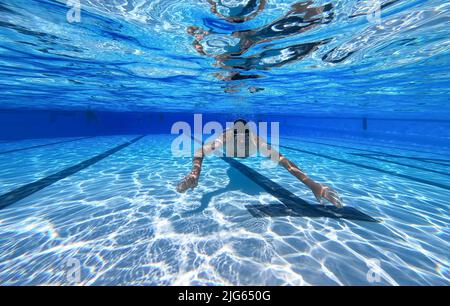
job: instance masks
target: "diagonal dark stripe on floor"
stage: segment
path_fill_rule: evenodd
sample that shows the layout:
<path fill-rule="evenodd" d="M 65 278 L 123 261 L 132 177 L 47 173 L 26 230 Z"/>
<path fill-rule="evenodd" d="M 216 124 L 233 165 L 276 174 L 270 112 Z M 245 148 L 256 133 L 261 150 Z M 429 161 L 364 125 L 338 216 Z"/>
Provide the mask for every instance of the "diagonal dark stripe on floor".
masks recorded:
<path fill-rule="evenodd" d="M 420 183 L 440 188 L 447 190 L 450 190 L 450 186 L 427 180 L 410 176 L 395 172 L 378 168 L 371 166 L 362 164 L 339 158 L 334 157 L 327 155 L 304 150 L 302 150 L 287 146 L 280 146 L 280 147 L 298 152 L 312 155 L 325 158 L 327 159 L 336 161 L 351 165 L 357 166 L 358 167 L 376 171 L 398 177 L 411 180 Z"/>
<path fill-rule="evenodd" d="M 45 146 L 50 146 L 58 144 L 67 143 L 73 142 L 85 139 L 93 138 L 97 136 L 89 136 L 91 137 L 86 137 L 69 140 L 62 141 L 45 144 L 39 145 L 23 148 L 16 149 L 0 152 L 0 155 L 5 154 L 16 152 L 24 151 L 33 149 L 38 148 L 47 147 Z"/>
<path fill-rule="evenodd" d="M 392 146 L 385 145 L 377 143 L 378 144 L 370 143 L 370 144 L 353 140 L 345 139 L 346 142 L 349 142 L 360 145 L 376 147 L 377 148 L 384 148 L 401 150 L 405 151 L 422 153 L 439 155 L 443 155 L 445 156 L 447 154 L 433 152 L 402 147 Z M 285 136 L 281 138 L 299 141 L 304 141 L 303 139 L 301 140 L 297 138 L 285 137 Z M 336 139 L 332 139 L 326 138 L 328 139 L 323 139 L 325 140 L 332 141 L 336 141 Z M 352 149 L 370 151 L 372 150 L 366 149 L 358 149 L 354 148 Z M 333 144 L 326 143 L 327 146 L 328 145 L 332 145 L 333 147 Z M 319 144 L 325 144 L 325 143 L 316 142 Z M 376 151 L 371 151 L 374 152 Z"/>
<path fill-rule="evenodd" d="M 284 216 L 301 217 L 308 217 L 313 218 L 324 217 L 336 219 L 343 219 L 363 221 L 374 222 L 379 222 L 370 216 L 363 213 L 352 207 L 337 208 L 330 206 L 325 207 L 321 205 L 313 205 L 300 198 L 282 186 L 274 182 L 256 171 L 232 158 L 224 157 L 220 157 L 224 161 L 257 184 L 257 185 L 280 201 L 283 205 L 278 204 L 272 205 L 250 205 L 246 206 L 247 210 L 255 217 L 259 218 L 264 217 L 280 217 Z M 201 145 L 203 143 L 192 136 L 191 138 Z"/>
<path fill-rule="evenodd" d="M 375 151 L 367 149 L 363 149 L 346 146 L 339 145 L 335 144 L 324 143 L 315 141 L 310 141 L 288 138 L 289 137 L 284 137 L 282 138 L 287 139 L 293 141 L 309 143 L 322 145 L 336 148 L 340 148 L 358 151 L 374 153 L 383 157 L 390 157 L 397 158 L 406 159 L 439 165 L 447 166 L 449 165 L 444 163 L 450 161 L 446 159 L 430 158 L 413 157 L 385 153 L 383 152 Z M 365 156 L 367 155 L 365 154 L 360 154 Z M 430 154 L 430 152 L 427 153 Z"/>
<path fill-rule="evenodd" d="M 135 138 L 130 141 L 117 146 L 92 158 L 70 167 L 63 170 L 59 172 L 29 184 L 25 185 L 5 194 L 0 196 L 0 209 L 3 209 L 53 184 L 78 172 L 94 164 L 127 147 L 143 138 L 145 136 L 140 136 Z"/>
<path fill-rule="evenodd" d="M 363 156 L 376 156 L 393 158 L 400 159 L 407 159 L 424 162 L 431 163 L 433 162 L 437 164 L 440 165 L 448 166 L 450 162 L 450 160 L 433 158 L 415 157 L 406 156 L 390 154 L 386 153 L 369 154 L 365 153 L 354 153 Z M 442 162 L 440 163 L 436 163 L 437 162 Z"/>
<path fill-rule="evenodd" d="M 222 159 L 258 185 L 267 192 L 284 204 L 285 208 L 281 208 L 280 205 L 264 205 L 248 206 L 246 207 L 253 216 L 258 217 L 290 216 L 305 217 L 324 217 L 338 219 L 343 219 L 364 221 L 377 222 L 375 219 L 363 213 L 352 207 L 345 207 L 340 209 L 335 207 L 329 206 L 325 207 L 321 205 L 313 205 L 300 198 L 282 186 L 276 183 L 247 166 L 231 158 L 223 157 Z"/>
<path fill-rule="evenodd" d="M 403 163 L 389 160 L 365 154 L 351 153 L 352 155 L 359 156 L 370 159 L 398 165 L 416 169 L 420 170 L 434 173 L 446 176 L 450 176 L 450 173 L 448 172 L 437 171 L 437 170 L 426 168 L 421 167 Z"/>

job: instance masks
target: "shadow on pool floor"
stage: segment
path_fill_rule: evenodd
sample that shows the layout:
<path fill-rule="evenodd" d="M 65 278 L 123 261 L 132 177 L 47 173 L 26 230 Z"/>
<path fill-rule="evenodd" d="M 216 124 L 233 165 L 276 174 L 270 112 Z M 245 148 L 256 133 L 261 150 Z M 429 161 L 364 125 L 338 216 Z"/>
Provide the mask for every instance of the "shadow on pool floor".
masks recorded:
<path fill-rule="evenodd" d="M 272 217 L 300 217 L 319 218 L 323 217 L 335 219 L 342 219 L 373 222 L 378 222 L 377 220 L 366 214 L 352 207 L 346 207 L 339 209 L 333 206 L 313 205 L 302 199 L 280 185 L 247 166 L 231 158 L 221 158 L 231 166 L 227 172 L 229 179 L 228 185 L 223 188 L 204 194 L 200 202 L 201 204 L 197 209 L 184 213 L 185 217 L 200 213 L 207 209 L 212 198 L 231 191 L 240 191 L 250 195 L 258 195 L 262 189 L 280 201 L 281 203 L 266 205 L 247 205 L 246 208 L 252 216 L 257 218 Z"/>
<path fill-rule="evenodd" d="M 336 219 L 342 219 L 373 222 L 378 222 L 377 220 L 363 213 L 352 207 L 345 207 L 341 209 L 333 207 L 325 207 L 320 205 L 305 204 L 309 206 L 309 207 L 304 206 L 303 204 L 294 206 L 288 206 L 281 204 L 271 204 L 269 205 L 247 205 L 246 208 L 252 216 L 257 218 L 278 217 L 302 217 L 317 218 L 324 217 Z"/>

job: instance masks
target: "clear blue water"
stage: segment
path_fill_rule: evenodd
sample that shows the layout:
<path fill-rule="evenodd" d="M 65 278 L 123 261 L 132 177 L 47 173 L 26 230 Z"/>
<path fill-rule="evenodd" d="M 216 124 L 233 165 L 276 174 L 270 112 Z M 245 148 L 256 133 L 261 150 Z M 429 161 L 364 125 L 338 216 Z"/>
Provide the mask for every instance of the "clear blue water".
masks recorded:
<path fill-rule="evenodd" d="M 208 0 L 177 1 L 123 0 L 81 0 L 81 21 L 68 23 L 66 1 L 34 0 L 0 0 L 0 246 L 0 285 L 53 284 L 118 285 L 449 285 L 450 215 L 450 76 L 450 5 L 444 1 L 380 1 L 380 20 L 370 15 L 371 1 L 313 1 L 309 3 L 283 0 L 254 1 Z M 198 188 L 183 194 L 176 193 L 176 183 L 191 170 L 191 158 L 174 157 L 170 149 L 175 136 L 169 134 L 173 123 L 180 120 L 192 122 L 192 113 L 202 113 L 205 120 L 232 121 L 238 116 L 257 121 L 280 121 L 280 151 L 315 180 L 335 188 L 343 197 L 345 209 L 319 206 L 312 192 L 281 167 L 267 168 L 260 157 L 236 160 L 207 157 Z M 80 262 L 80 279 L 71 278 L 71 259 Z"/>
<path fill-rule="evenodd" d="M 370 1 L 330 1 L 334 7 L 329 12 L 313 14 L 311 18 L 321 20 L 312 25 L 296 20 L 288 20 L 275 27 L 290 30 L 289 21 L 308 28 L 302 29 L 293 28 L 294 34 L 255 34 L 248 38 L 239 33 L 245 30 L 264 30 L 289 13 L 293 0 L 269 0 L 263 12 L 245 23 L 230 23 L 212 13 L 210 4 L 205 0 L 179 1 L 117 0 L 113 1 L 93 0 L 81 0 L 81 22 L 69 24 L 66 20 L 67 8 L 64 1 L 34 0 L 1 0 L 2 25 L 0 29 L 1 47 L 0 53 L 2 106 L 8 108 L 78 109 L 90 107 L 95 109 L 153 111 L 235 112 L 238 107 L 242 112 L 263 113 L 335 113 L 337 109 L 340 113 L 418 112 L 440 114 L 449 112 L 449 41 L 449 4 L 445 1 L 402 1 L 382 0 L 381 24 L 372 22 L 364 14 L 371 10 Z M 199 54 L 193 46 L 194 38 L 186 32 L 191 25 L 211 32 L 201 42 L 206 54 Z M 289 46 L 328 41 L 300 58 L 296 58 Z M 220 80 L 236 72 L 246 75 L 258 75 L 262 78 L 229 83 Z M 313 1 L 311 8 L 323 7 L 328 1 Z M 233 53 L 233 59 L 218 60 L 213 57 Z M 248 91 L 249 86 L 266 89 L 253 94 Z M 250 46 L 246 52 L 242 45 Z"/>
<path fill-rule="evenodd" d="M 286 146 L 300 147 L 304 150 L 379 168 L 394 173 L 390 175 L 322 157 L 290 150 L 283 151 L 316 180 L 329 184 L 341 192 L 346 206 L 355 208 L 376 219 L 379 223 L 311 216 L 300 209 L 302 199 L 312 206 L 318 205 L 311 192 L 281 168 L 269 170 L 261 166 L 261 159 L 248 159 L 241 162 L 297 195 L 298 203 L 285 210 L 281 198 L 267 192 L 250 179 L 220 159 L 212 157 L 206 160 L 201 183 L 195 191 L 180 196 L 175 190 L 176 181 L 191 168 L 189 159 L 172 158 L 170 152 L 171 135 L 149 135 L 125 149 L 2 210 L 0 214 L 0 237 L 2 248 L 0 255 L 0 278 L 3 284 L 68 284 L 66 260 L 74 257 L 82 261 L 81 284 L 154 284 L 209 285 L 215 284 L 270 285 L 282 284 L 303 285 L 372 284 L 367 281 L 370 259 L 380 260 L 381 284 L 421 284 L 446 285 L 449 279 L 448 260 L 449 234 L 448 193 L 445 189 L 417 182 L 414 178 L 424 177 L 448 185 L 448 174 L 431 173 L 430 169 L 444 171 L 449 168 L 422 161 L 406 160 L 405 164 L 426 168 L 420 171 L 406 166 L 399 166 L 352 155 L 359 150 L 385 151 L 372 143 L 345 143 L 348 149 L 327 146 L 343 142 L 328 138 L 285 138 Z M 0 157 L 2 193 L 49 175 L 135 137 L 135 135 L 92 138 L 50 147 L 14 153 Z M 445 160 L 449 151 L 415 153 L 414 148 L 390 149 L 389 153 Z M 29 140 L 1 146 L 2 150 L 30 145 Z M 256 217 L 250 212 L 261 206 L 266 214 Z M 394 174 L 409 175 L 414 179 L 405 179 Z M 49 140 L 39 140 L 32 143 L 47 143 Z M 395 162 L 400 159 L 385 157 Z"/>

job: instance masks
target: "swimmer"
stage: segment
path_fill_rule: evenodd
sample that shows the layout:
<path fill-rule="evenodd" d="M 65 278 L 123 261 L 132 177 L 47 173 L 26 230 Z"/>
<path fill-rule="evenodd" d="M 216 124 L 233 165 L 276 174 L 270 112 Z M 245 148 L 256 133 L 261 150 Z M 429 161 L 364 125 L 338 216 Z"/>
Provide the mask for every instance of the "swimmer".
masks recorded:
<path fill-rule="evenodd" d="M 310 178 L 291 161 L 267 144 L 265 140 L 253 133 L 248 127 L 247 122 L 243 119 L 239 119 L 234 122 L 233 127 L 226 130 L 223 134 L 213 141 L 204 145 L 194 154 L 192 171 L 182 180 L 177 184 L 177 191 L 183 193 L 198 186 L 204 156 L 209 155 L 218 150 L 224 151 L 227 156 L 232 156 L 235 158 L 247 158 L 255 155 L 259 152 L 264 156 L 273 158 L 278 164 L 282 166 L 311 190 L 319 202 L 324 205 L 326 200 L 339 208 L 343 207 L 342 201 L 337 192 L 331 188 L 316 182 Z"/>

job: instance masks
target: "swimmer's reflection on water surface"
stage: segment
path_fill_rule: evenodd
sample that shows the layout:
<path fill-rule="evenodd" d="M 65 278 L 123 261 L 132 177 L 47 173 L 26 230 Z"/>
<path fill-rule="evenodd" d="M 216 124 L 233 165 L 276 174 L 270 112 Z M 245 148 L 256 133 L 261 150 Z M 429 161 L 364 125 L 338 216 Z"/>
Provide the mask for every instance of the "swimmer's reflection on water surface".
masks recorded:
<path fill-rule="evenodd" d="M 211 12 L 215 14 L 221 18 L 226 20 L 230 22 L 239 23 L 245 22 L 250 20 L 257 16 L 264 9 L 266 4 L 266 0 L 244 0 L 239 2 L 235 1 L 217 0 L 207 0 L 211 5 Z M 228 15 L 223 14 L 224 11 L 228 13 Z"/>
<path fill-rule="evenodd" d="M 271 42 L 304 33 L 324 24 L 330 23 L 334 16 L 332 3 L 312 8 L 312 1 L 295 3 L 286 14 L 271 23 L 255 29 L 236 31 L 230 34 L 223 34 L 193 26 L 187 27 L 187 32 L 194 37 L 193 46 L 199 54 L 215 58 L 217 66 L 228 70 L 266 70 L 276 67 L 280 67 L 293 62 L 301 60 L 316 50 L 321 45 L 327 43 L 329 39 L 313 42 L 297 44 L 279 48 L 269 47 L 262 52 L 249 56 L 242 55 L 255 45 Z M 267 1 L 257 1 L 251 0 L 238 2 L 234 1 L 211 1 L 212 11 L 230 22 L 243 22 L 255 18 L 264 8 Z M 239 73 L 231 72 L 228 77 L 221 74 L 214 74 L 219 79 L 225 81 L 234 81 Z M 224 16 L 225 10 L 230 15 Z M 255 74 L 256 78 L 261 77 Z"/>

